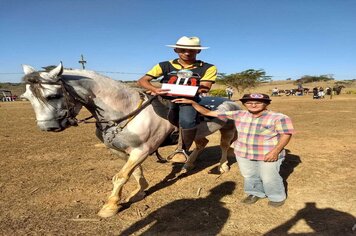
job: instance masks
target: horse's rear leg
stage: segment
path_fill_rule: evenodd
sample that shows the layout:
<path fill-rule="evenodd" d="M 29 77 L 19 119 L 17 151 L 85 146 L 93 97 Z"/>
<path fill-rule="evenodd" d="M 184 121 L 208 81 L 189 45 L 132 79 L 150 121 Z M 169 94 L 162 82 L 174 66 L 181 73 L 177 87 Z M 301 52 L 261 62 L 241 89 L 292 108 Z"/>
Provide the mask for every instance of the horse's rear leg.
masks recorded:
<path fill-rule="evenodd" d="M 133 173 L 133 175 L 138 184 L 137 188 L 131 193 L 129 197 L 126 198 L 126 202 L 136 202 L 142 200 L 146 195 L 147 194 L 143 191 L 148 187 L 148 183 L 143 174 L 142 167 L 140 164 L 138 167 L 136 167 Z"/>
<path fill-rule="evenodd" d="M 221 157 L 220 161 L 219 168 L 220 173 L 228 172 L 230 169 L 228 165 L 228 162 L 227 157 L 228 151 L 233 140 L 236 139 L 236 133 L 234 129 L 223 129 L 225 130 L 220 130 L 221 134 L 220 149 L 221 147 Z"/>
<path fill-rule="evenodd" d="M 209 140 L 204 137 L 204 138 L 197 140 L 195 140 L 195 142 L 196 146 L 192 153 L 190 154 L 188 159 L 186 163 L 184 164 L 183 169 L 182 171 L 185 172 L 189 171 L 193 169 L 194 169 L 195 165 L 196 164 L 194 164 L 197 158 L 201 153 L 204 149 L 207 144 L 208 144 Z"/>
<path fill-rule="evenodd" d="M 138 166 L 145 160 L 149 153 L 145 153 L 138 149 L 136 149 L 131 152 L 128 160 L 120 171 L 114 176 L 112 180 L 113 184 L 113 189 L 107 201 L 102 208 L 98 213 L 99 216 L 104 217 L 110 217 L 116 214 L 119 208 L 118 203 L 120 202 L 121 196 L 122 188 L 136 168 Z M 143 170 L 138 168 L 140 172 Z"/>

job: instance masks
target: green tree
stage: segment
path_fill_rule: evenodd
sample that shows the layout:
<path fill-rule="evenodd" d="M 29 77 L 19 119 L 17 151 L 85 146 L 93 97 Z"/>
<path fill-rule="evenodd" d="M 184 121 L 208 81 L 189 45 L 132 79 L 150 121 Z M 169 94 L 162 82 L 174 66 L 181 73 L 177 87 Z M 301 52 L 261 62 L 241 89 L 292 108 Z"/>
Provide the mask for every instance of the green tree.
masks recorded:
<path fill-rule="evenodd" d="M 271 76 L 267 76 L 265 71 L 261 69 L 257 70 L 251 69 L 250 69 L 237 73 L 228 75 L 224 75 L 220 80 L 223 84 L 234 87 L 237 91 L 238 93 L 242 93 L 244 90 L 256 87 L 257 86 L 261 83 L 271 81 Z"/>
<path fill-rule="evenodd" d="M 333 76 L 332 74 L 328 74 L 326 75 L 315 76 L 305 75 L 301 77 L 301 78 L 295 81 L 295 84 L 299 84 L 315 82 L 326 81 L 334 80 Z"/>
<path fill-rule="evenodd" d="M 217 76 L 216 83 L 220 84 L 224 84 L 224 78 L 226 77 L 226 73 L 217 73 Z"/>

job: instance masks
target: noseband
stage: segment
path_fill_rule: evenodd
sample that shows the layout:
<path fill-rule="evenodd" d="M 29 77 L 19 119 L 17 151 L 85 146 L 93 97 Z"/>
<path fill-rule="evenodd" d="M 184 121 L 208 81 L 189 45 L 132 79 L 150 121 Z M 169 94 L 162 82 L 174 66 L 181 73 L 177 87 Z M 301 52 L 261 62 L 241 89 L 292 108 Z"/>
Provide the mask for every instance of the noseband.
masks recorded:
<path fill-rule="evenodd" d="M 63 112 L 64 114 L 54 119 L 44 120 L 37 120 L 38 122 L 42 122 L 54 120 L 62 120 L 66 118 L 70 124 L 70 125 L 75 126 L 79 125 L 78 124 L 78 120 L 76 119 L 75 106 L 75 102 L 80 102 L 80 100 L 71 94 L 66 87 L 66 85 L 63 81 L 63 80 L 59 79 L 58 82 L 45 82 L 41 81 L 31 82 L 26 82 L 31 86 L 34 84 L 38 84 L 40 85 L 44 84 L 53 85 L 60 85 L 61 87 L 62 92 L 64 100 L 64 109 L 58 109 L 56 108 L 48 102 L 46 103 L 56 109 L 59 113 Z M 44 99 L 39 98 L 40 101 L 44 102 Z"/>

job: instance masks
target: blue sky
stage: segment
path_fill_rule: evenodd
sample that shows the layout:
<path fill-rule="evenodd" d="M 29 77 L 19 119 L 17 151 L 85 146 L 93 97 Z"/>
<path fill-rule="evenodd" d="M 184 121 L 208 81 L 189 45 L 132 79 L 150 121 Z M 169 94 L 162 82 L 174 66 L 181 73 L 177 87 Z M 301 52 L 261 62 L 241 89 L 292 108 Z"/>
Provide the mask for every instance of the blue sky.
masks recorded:
<path fill-rule="evenodd" d="M 22 74 L 21 64 L 28 64 L 38 69 L 43 66 L 57 64 L 62 61 L 65 67 L 82 68 L 78 62 L 80 55 L 84 54 L 87 69 L 99 71 L 115 79 L 124 80 L 134 80 L 139 78 L 155 64 L 161 61 L 176 58 L 176 53 L 165 45 L 174 44 L 180 36 L 197 36 L 201 38 L 202 45 L 210 47 L 199 54 L 198 59 L 215 64 L 220 72 L 230 74 L 249 69 L 263 69 L 276 80 L 289 78 L 297 79 L 304 75 L 318 75 L 333 74 L 337 80 L 356 79 L 356 0 L 350 0 L 219 0 L 182 0 L 178 1 L 168 0 L 63 0 L 59 1 L 41 0 L 0 0 L 0 82 L 20 82 Z"/>

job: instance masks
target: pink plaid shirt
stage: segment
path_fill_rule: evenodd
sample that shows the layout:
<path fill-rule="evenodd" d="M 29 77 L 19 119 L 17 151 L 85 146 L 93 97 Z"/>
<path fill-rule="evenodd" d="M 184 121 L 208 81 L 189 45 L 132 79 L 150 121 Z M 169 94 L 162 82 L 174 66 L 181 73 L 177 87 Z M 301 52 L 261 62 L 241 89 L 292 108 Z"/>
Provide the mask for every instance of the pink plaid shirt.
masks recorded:
<path fill-rule="evenodd" d="M 238 133 L 238 138 L 234 143 L 234 151 L 236 156 L 253 160 L 264 160 L 265 155 L 275 147 L 279 140 L 280 134 L 290 134 L 294 133 L 294 130 L 291 119 L 287 116 L 283 114 L 265 110 L 260 117 L 254 118 L 251 113 L 245 110 L 239 110 L 237 111 L 229 111 L 218 114 L 218 118 L 223 120 L 230 119 L 235 121 L 235 125 Z M 285 152 L 284 150 L 279 154 L 279 158 L 285 157 Z"/>

